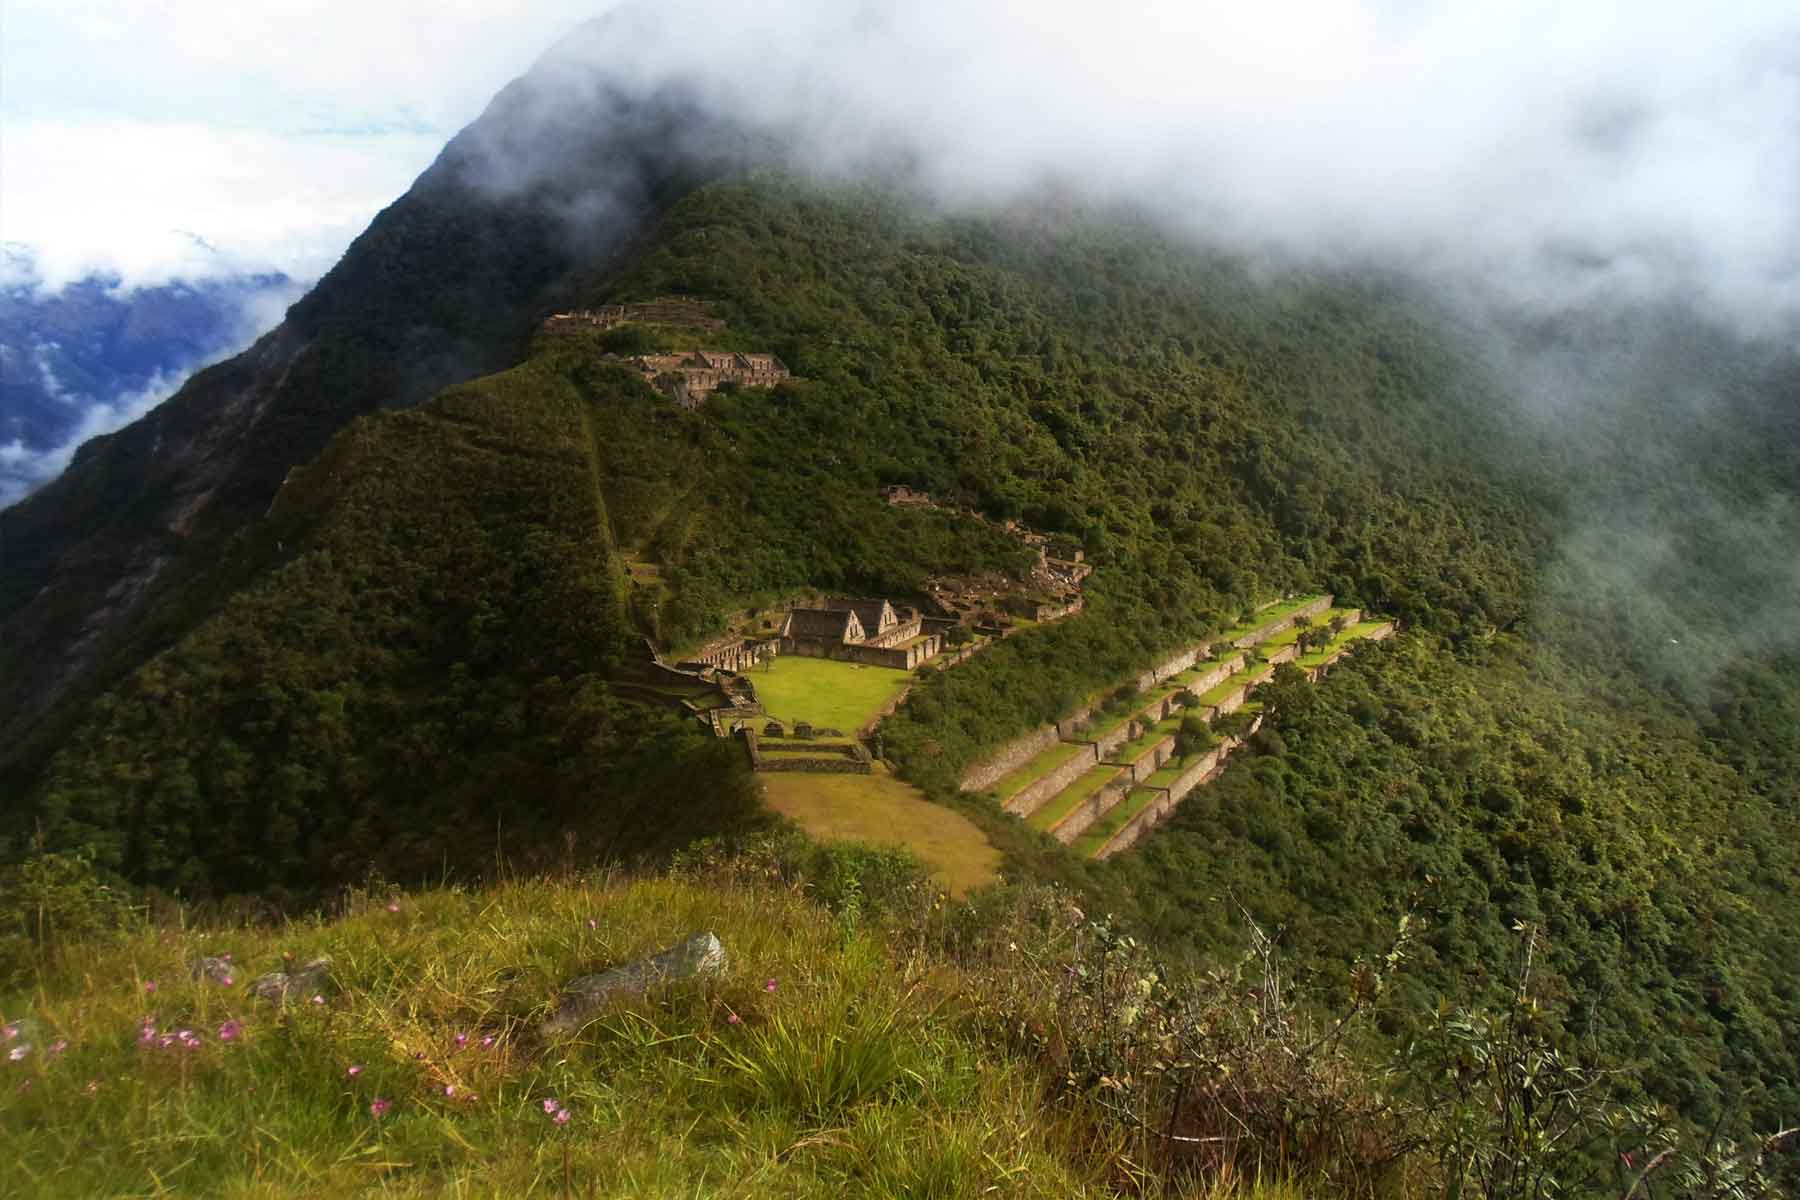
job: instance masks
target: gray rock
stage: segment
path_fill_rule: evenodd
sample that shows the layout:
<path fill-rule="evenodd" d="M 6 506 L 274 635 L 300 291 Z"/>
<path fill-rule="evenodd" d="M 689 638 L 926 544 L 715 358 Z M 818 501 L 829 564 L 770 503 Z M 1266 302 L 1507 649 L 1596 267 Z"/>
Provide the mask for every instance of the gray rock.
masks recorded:
<path fill-rule="evenodd" d="M 623 996 L 641 994 L 655 985 L 689 979 L 715 976 L 727 970 L 728 959 L 725 949 L 714 933 L 708 931 L 695 934 L 679 945 L 662 951 L 640 961 L 570 981 L 564 988 L 564 999 L 550 1019 L 540 1028 L 544 1036 L 572 1033 L 579 1029 L 610 1000 Z"/>
<path fill-rule="evenodd" d="M 209 956 L 192 965 L 191 974 L 195 980 L 206 979 L 217 984 L 228 986 L 234 983 L 236 972 L 229 958 Z"/>
<path fill-rule="evenodd" d="M 22 1061 L 37 1054 L 43 1041 L 42 1031 L 36 1021 L 26 1018 L 0 1024 L 0 1065 Z"/>
<path fill-rule="evenodd" d="M 313 960 L 294 972 L 274 972 L 258 978 L 248 986 L 252 996 L 278 1003 L 284 1003 L 292 993 L 300 1000 L 325 991 L 329 985 L 332 960 L 328 955 Z"/>

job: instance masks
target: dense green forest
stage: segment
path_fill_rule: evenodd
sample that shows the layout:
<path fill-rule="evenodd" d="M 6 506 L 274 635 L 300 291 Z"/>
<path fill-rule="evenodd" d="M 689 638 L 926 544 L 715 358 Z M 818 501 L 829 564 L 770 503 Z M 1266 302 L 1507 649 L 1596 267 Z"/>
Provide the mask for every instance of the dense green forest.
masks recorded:
<path fill-rule="evenodd" d="M 1790 363 L 1698 332 L 1626 399 L 1558 422 L 1522 416 L 1503 368 L 1417 289 L 1377 276 L 1273 276 L 1169 241 L 1128 215 L 1053 204 L 983 219 L 924 216 L 872 188 L 826 189 L 763 174 L 690 192 L 622 262 L 564 285 L 582 303 L 683 293 L 711 298 L 739 344 L 777 351 L 800 378 L 772 391 L 720 392 L 699 412 L 680 411 L 602 356 L 602 338 L 539 338 L 519 367 L 453 388 L 417 409 L 363 417 L 291 480 L 245 541 L 274 566 L 94 704 L 33 790 L 11 846 L 86 847 L 127 879 L 190 893 L 306 896 L 373 868 L 404 879 L 476 872 L 502 854 L 646 856 L 759 820 L 749 778 L 727 748 L 609 688 L 645 633 L 676 646 L 715 632 L 730 613 L 814 588 L 911 596 L 928 573 L 1017 566 L 1016 545 L 951 510 L 889 509 L 876 488 L 901 481 L 996 518 L 1016 517 L 1080 545 L 1097 565 L 1084 617 L 1012 639 L 925 685 L 883 732 L 906 776 L 948 803 L 959 770 L 982 752 L 1283 591 L 1313 587 L 1402 618 L 1407 637 L 1351 658 L 1315 692 L 1270 697 L 1273 719 L 1246 757 L 1132 855 L 1088 867 L 987 813 L 1016 870 L 1072 881 L 1120 910 L 1173 954 L 1207 956 L 1235 946 L 1228 896 L 1269 926 L 1327 996 L 1411 909 L 1430 931 L 1387 1015 L 1396 1036 L 1440 994 L 1481 993 L 1515 923 L 1542 925 L 1562 997 L 1554 1018 L 1574 1048 L 1642 1068 L 1642 1087 L 1697 1118 L 1765 1119 L 1800 1108 L 1800 864 L 1794 856 L 1800 679 L 1765 596 L 1781 570 L 1747 546 L 1797 548 Z M 1674 532 L 1644 572 L 1606 574 L 1604 551 L 1655 515 Z M 626 554 L 658 564 L 667 592 L 655 612 L 628 605 L 619 565 Z M 1733 641 L 1747 612 L 1767 634 Z"/>

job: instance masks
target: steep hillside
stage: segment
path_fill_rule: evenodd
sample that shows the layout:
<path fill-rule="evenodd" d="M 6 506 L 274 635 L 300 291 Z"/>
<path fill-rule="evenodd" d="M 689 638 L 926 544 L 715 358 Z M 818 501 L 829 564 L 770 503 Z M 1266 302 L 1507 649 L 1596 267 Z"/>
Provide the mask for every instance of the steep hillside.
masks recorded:
<path fill-rule="evenodd" d="M 744 153 L 748 141 L 676 88 L 647 95 L 584 78 L 581 105 L 564 109 L 570 65 L 555 52 L 499 96 L 482 118 L 456 138 L 411 190 L 381 215 L 279 327 L 237 358 L 204 371 L 145 419 L 85 446 L 62 478 L 0 514 L 0 729 L 7 780 L 32 774 L 64 732 L 78 701 L 190 628 L 247 576 L 219 573 L 224 549 L 240 529 L 262 515 L 288 470 L 317 456 L 331 436 L 360 414 L 420 402 L 446 385 L 516 363 L 551 294 L 572 270 L 605 262 L 634 237 L 655 207 Z M 609 36 L 603 23 L 572 35 L 570 46 Z"/>

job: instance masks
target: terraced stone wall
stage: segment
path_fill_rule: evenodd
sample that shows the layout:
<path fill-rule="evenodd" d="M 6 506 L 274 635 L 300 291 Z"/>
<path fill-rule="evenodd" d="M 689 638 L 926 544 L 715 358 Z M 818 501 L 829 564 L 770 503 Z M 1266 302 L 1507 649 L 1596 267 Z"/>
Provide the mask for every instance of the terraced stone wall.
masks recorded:
<path fill-rule="evenodd" d="M 1267 622 L 1248 633 L 1236 639 L 1233 644 L 1238 648 L 1246 649 L 1270 637 L 1292 624 L 1295 619 L 1301 617 L 1315 617 L 1330 608 L 1332 599 L 1331 595 L 1326 595 L 1281 618 Z"/>
<path fill-rule="evenodd" d="M 984 790 L 1006 775 L 1017 769 L 1058 742 L 1060 734 L 1058 725 L 1044 725 L 1004 744 L 991 755 L 967 769 L 959 782 L 960 789 L 966 793 Z"/>
<path fill-rule="evenodd" d="M 1096 821 L 1115 805 L 1123 801 L 1135 785 L 1127 773 L 1122 773 L 1119 777 L 1100 789 L 1079 807 L 1071 812 L 1052 834 L 1065 845 L 1072 843 Z"/>
<path fill-rule="evenodd" d="M 1106 858 L 1131 847 L 1170 813 L 1196 788 L 1216 777 L 1223 770 L 1230 755 L 1243 745 L 1245 739 L 1227 739 L 1206 755 L 1127 824 L 1095 854 L 1096 858 Z M 1263 719 L 1259 716 L 1246 733 L 1246 739 L 1261 727 Z"/>
<path fill-rule="evenodd" d="M 1173 754 L 1175 737 L 1171 734 L 1154 745 L 1149 752 L 1142 755 L 1134 762 L 1126 765 L 1126 772 L 1133 784 L 1140 783 L 1161 768 Z"/>
<path fill-rule="evenodd" d="M 1170 678 L 1192 668 L 1198 660 L 1199 647 L 1192 647 L 1159 664 L 1137 677 L 1135 684 L 1139 691 L 1145 691 Z"/>
<path fill-rule="evenodd" d="M 1068 761 L 1006 800 L 1004 804 L 1005 811 L 1022 816 L 1030 814 L 1081 776 L 1099 764 L 1100 756 L 1089 746 L 1085 752 L 1078 752 Z"/>

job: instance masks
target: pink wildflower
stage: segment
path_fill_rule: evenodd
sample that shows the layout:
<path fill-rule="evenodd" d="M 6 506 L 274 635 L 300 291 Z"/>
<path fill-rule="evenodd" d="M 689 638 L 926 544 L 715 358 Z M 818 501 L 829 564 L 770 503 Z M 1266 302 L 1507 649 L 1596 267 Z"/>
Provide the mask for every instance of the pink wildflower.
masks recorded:
<path fill-rule="evenodd" d="M 727 1020 L 730 1025 L 737 1025 L 741 1024 L 741 1018 L 736 1012 L 731 1012 L 728 1016 Z"/>
<path fill-rule="evenodd" d="M 484 1036 L 480 1044 L 483 1049 L 491 1048 L 494 1044 L 496 1040 L 493 1035 Z"/>
<path fill-rule="evenodd" d="M 154 994 L 157 990 L 157 983 L 153 980 L 145 981 L 144 990 L 146 994 Z"/>
<path fill-rule="evenodd" d="M 218 1036 L 220 1041 L 228 1043 L 236 1040 L 242 1035 L 243 1027 L 240 1021 L 233 1019 L 225 1022 L 219 1027 Z"/>
<path fill-rule="evenodd" d="M 164 1034 L 156 1039 L 157 1046 L 162 1049 L 171 1049 L 175 1044 L 175 1039 L 172 1035 Z"/>
<path fill-rule="evenodd" d="M 467 1034 L 463 1032 L 458 1032 L 454 1037 L 453 1041 L 456 1047 L 461 1048 L 465 1047 L 467 1042 Z"/>
<path fill-rule="evenodd" d="M 552 1115 L 557 1111 L 560 1106 L 558 1100 L 553 1097 L 543 1099 L 542 1104 L 543 1111 L 548 1115 Z"/>
<path fill-rule="evenodd" d="M 390 901 L 386 907 L 389 913 L 397 913 L 400 911 L 400 907 L 397 901 Z"/>
<path fill-rule="evenodd" d="M 58 1056 L 68 1049 L 69 1043 L 66 1038 L 58 1038 L 49 1045 L 48 1052 L 52 1056 Z"/>
<path fill-rule="evenodd" d="M 772 978 L 766 981 L 764 985 L 764 991 L 768 993 L 774 993 L 777 989 L 778 985 L 776 980 Z"/>
<path fill-rule="evenodd" d="M 142 1025 L 138 1041 L 141 1046 L 150 1046 L 156 1039 L 156 1030 L 153 1022 L 146 1020 Z"/>
<path fill-rule="evenodd" d="M 446 1084 L 443 1089 L 443 1092 L 446 1097 L 452 1097 L 455 1095 L 456 1091 L 455 1085 L 451 1084 Z"/>
<path fill-rule="evenodd" d="M 567 1108 L 559 1108 L 553 1119 L 558 1126 L 566 1125 L 570 1119 L 571 1114 Z"/>
<path fill-rule="evenodd" d="M 4 1026 L 0 1026 L 0 1041 L 12 1041 L 18 1036 L 18 1027 L 12 1024 L 8 1024 Z"/>
<path fill-rule="evenodd" d="M 325 1004 L 325 1000 L 322 994 L 315 994 L 311 999 L 312 1004 L 321 1006 Z"/>
<path fill-rule="evenodd" d="M 378 1120 L 384 1118 L 391 1109 L 391 1103 L 384 1098 L 377 1097 L 368 1105 L 371 1116 Z"/>
<path fill-rule="evenodd" d="M 587 921 L 587 925 L 590 931 L 593 931 L 597 929 L 597 921 L 590 917 Z"/>
<path fill-rule="evenodd" d="M 221 986 L 232 986 L 234 983 L 234 977 L 228 974 L 220 980 Z"/>
<path fill-rule="evenodd" d="M 12 1049 L 8 1054 L 9 1061 L 14 1062 L 19 1062 L 25 1059 L 29 1053 L 30 1049 L 29 1045 L 20 1045 Z"/>
<path fill-rule="evenodd" d="M 364 1068 L 362 1064 L 352 1064 L 347 1069 L 346 1075 L 350 1078 L 355 1078 L 363 1072 Z"/>

